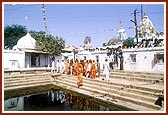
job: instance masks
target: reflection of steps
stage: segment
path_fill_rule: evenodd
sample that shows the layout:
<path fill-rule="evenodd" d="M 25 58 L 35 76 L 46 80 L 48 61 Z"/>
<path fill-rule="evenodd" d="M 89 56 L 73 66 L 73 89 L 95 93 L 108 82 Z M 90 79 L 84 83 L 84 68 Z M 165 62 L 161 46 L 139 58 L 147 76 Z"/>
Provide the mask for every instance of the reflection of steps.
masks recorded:
<path fill-rule="evenodd" d="M 158 98 L 157 93 L 159 93 L 163 90 L 162 89 L 143 87 L 136 85 L 130 85 L 127 83 L 117 82 L 113 80 L 111 81 L 113 82 L 102 81 L 102 80 L 97 78 L 93 80 L 88 78 L 83 77 L 84 85 L 79 88 L 77 88 L 76 79 L 78 79 L 74 76 L 69 76 L 69 77 L 65 75 L 66 76 L 61 76 L 56 79 L 54 83 L 55 83 L 55 85 L 72 90 L 77 91 L 82 90 L 82 92 L 80 92 L 85 94 L 87 91 L 87 95 L 90 95 L 96 98 L 104 99 L 105 100 L 114 103 L 118 105 L 127 107 L 131 109 L 137 110 L 150 111 L 159 110 L 162 108 L 159 106 L 154 104 L 155 102 Z"/>
<path fill-rule="evenodd" d="M 147 72 L 145 72 L 141 73 L 143 72 L 133 71 L 135 72 L 127 71 L 111 71 L 110 73 L 110 77 L 114 79 L 123 79 L 130 80 L 141 81 L 153 83 L 163 83 L 164 78 L 164 74 L 162 73 L 158 73 L 152 72 L 154 73 L 150 72 L 151 73 Z M 102 76 L 102 73 L 101 74 Z"/>
<path fill-rule="evenodd" d="M 51 84 L 51 73 L 49 72 L 47 73 L 38 73 L 34 74 L 36 73 L 30 74 L 15 74 L 5 75 L 4 80 L 4 90 L 7 90 L 12 89 L 25 87 L 34 86 L 42 85 Z"/>

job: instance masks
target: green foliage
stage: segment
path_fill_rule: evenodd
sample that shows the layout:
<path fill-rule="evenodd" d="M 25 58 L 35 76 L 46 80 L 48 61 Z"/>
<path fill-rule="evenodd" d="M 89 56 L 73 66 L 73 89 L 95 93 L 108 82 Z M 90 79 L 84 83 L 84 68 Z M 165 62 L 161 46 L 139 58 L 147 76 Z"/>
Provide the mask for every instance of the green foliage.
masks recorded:
<path fill-rule="evenodd" d="M 103 43 L 102 45 L 103 47 L 107 46 L 107 43 Z"/>
<path fill-rule="evenodd" d="M 26 27 L 20 25 L 16 25 L 8 26 L 8 25 L 4 27 L 4 48 L 7 49 L 12 49 L 14 45 L 16 45 L 18 40 L 22 37 L 26 35 L 27 31 Z"/>
<path fill-rule="evenodd" d="M 33 31 L 28 32 L 30 33 L 32 37 L 36 40 L 36 50 L 41 51 L 52 53 L 56 55 L 60 55 L 61 54 L 61 50 L 63 49 L 65 45 L 65 40 L 64 42 L 63 38 L 54 37 L 54 36 L 46 34 L 46 32 L 42 31 L 39 32 Z M 4 33 L 4 48 L 7 49 L 12 49 L 14 45 L 16 45 L 18 40 L 22 37 L 26 35 L 27 34 L 27 30 L 26 27 L 19 25 L 13 25 L 11 26 L 5 26 Z"/>
<path fill-rule="evenodd" d="M 121 41 L 118 36 L 115 36 L 107 42 L 107 46 L 114 45 L 115 45 L 121 42 Z"/>
<path fill-rule="evenodd" d="M 130 47 L 134 45 L 134 38 L 129 37 L 123 42 L 123 46 Z"/>
<path fill-rule="evenodd" d="M 90 36 L 86 36 L 86 38 L 84 40 L 84 44 L 92 43 L 91 42 L 91 37 Z"/>
<path fill-rule="evenodd" d="M 61 50 L 63 49 L 65 45 L 65 40 L 64 42 L 63 38 L 54 37 L 53 35 L 49 35 L 42 31 L 38 32 L 32 31 L 30 33 L 32 37 L 36 39 L 36 50 L 40 51 L 47 52 L 57 55 L 60 55 L 61 54 Z"/>

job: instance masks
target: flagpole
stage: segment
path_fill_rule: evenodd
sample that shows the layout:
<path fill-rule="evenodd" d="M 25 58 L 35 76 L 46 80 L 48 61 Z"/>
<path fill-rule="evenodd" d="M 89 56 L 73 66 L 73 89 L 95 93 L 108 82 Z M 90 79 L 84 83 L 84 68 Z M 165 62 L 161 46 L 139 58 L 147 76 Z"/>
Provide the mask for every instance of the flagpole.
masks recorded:
<path fill-rule="evenodd" d="M 27 30 L 29 30 L 28 19 L 27 21 L 27 16 L 25 16 L 26 26 L 27 26 Z"/>
<path fill-rule="evenodd" d="M 46 33 L 47 33 L 51 34 L 50 33 L 48 29 L 46 19 L 45 10 L 45 6 L 46 5 L 42 4 L 41 8 L 43 16 L 44 25 Z"/>

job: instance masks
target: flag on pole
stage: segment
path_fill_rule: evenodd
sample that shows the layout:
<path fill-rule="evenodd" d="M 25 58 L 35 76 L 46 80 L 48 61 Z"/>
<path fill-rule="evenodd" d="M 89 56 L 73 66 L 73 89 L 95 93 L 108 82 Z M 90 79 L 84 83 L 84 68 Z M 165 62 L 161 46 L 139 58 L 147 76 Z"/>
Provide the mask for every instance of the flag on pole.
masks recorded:
<path fill-rule="evenodd" d="M 119 21 L 120 27 L 122 27 L 122 21 L 121 20 Z"/>
<path fill-rule="evenodd" d="M 41 8 L 43 16 L 44 27 L 45 27 L 46 32 L 50 33 L 49 32 L 47 26 L 47 24 L 45 12 L 45 6 L 46 5 L 42 4 Z"/>
<path fill-rule="evenodd" d="M 25 20 L 27 20 L 27 16 L 25 16 Z"/>
<path fill-rule="evenodd" d="M 120 19 L 119 24 L 122 24 L 122 21 Z"/>

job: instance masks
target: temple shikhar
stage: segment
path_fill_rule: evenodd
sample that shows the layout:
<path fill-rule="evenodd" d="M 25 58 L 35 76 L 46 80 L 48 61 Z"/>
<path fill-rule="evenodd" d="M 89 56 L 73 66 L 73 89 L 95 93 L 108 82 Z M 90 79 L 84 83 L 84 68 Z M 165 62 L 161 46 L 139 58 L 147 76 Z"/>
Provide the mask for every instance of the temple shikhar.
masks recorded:
<path fill-rule="evenodd" d="M 163 32 L 158 33 L 158 32 L 155 27 L 154 25 L 147 15 L 148 14 L 144 14 L 144 15 L 138 27 L 137 28 L 137 32 L 138 42 L 137 46 L 140 47 L 152 47 L 161 46 L 165 45 L 163 43 L 164 38 L 163 37 Z M 136 42 L 135 39 L 134 42 Z"/>

